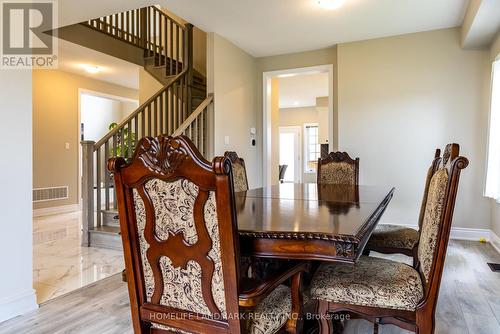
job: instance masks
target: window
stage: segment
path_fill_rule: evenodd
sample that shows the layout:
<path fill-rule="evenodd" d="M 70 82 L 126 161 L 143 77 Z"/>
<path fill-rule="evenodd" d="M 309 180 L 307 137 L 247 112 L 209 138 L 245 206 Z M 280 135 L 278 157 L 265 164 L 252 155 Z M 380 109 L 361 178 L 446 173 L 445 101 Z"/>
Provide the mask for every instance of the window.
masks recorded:
<path fill-rule="evenodd" d="M 307 173 L 315 173 L 317 169 L 317 162 L 320 155 L 319 132 L 318 128 L 318 124 L 305 124 L 304 127 L 305 131 L 304 140 L 305 155 L 304 162 L 304 171 Z"/>
<path fill-rule="evenodd" d="M 491 98 L 490 116 L 489 125 L 488 159 L 487 162 L 487 173 L 485 191 L 485 196 L 493 198 L 500 202 L 500 60 L 498 60 L 493 63 L 492 75 Z"/>

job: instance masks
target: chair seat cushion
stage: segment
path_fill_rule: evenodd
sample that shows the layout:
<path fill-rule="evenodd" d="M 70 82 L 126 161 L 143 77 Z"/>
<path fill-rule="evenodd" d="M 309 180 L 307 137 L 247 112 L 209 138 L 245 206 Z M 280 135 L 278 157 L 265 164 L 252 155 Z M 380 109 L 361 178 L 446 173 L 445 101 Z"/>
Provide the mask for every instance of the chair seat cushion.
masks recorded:
<path fill-rule="evenodd" d="M 286 286 L 280 285 L 272 292 L 260 303 L 254 308 L 246 311 L 243 315 L 242 321 L 245 328 L 245 333 L 254 334 L 273 334 L 279 331 L 287 321 L 291 313 L 291 290 Z M 187 331 L 166 326 L 159 324 L 153 323 L 152 327 L 154 328 L 161 329 L 181 334 L 192 334 Z"/>
<path fill-rule="evenodd" d="M 366 249 L 384 248 L 394 248 L 412 250 L 417 243 L 419 239 L 419 232 L 414 229 L 396 225 L 382 224 L 378 225 L 370 238 L 366 246 Z"/>
<path fill-rule="evenodd" d="M 280 285 L 259 304 L 249 312 L 245 314 L 246 324 L 246 333 L 255 334 L 275 334 L 286 323 L 291 313 L 292 308 L 291 299 L 291 290 L 286 286 Z"/>
<path fill-rule="evenodd" d="M 405 264 L 380 258 L 362 256 L 356 264 L 341 263 L 337 264 L 322 264 L 315 274 L 311 283 L 311 298 L 329 302 L 382 308 L 408 310 L 414 311 L 418 303 L 423 298 L 423 287 L 419 273 L 413 268 Z"/>

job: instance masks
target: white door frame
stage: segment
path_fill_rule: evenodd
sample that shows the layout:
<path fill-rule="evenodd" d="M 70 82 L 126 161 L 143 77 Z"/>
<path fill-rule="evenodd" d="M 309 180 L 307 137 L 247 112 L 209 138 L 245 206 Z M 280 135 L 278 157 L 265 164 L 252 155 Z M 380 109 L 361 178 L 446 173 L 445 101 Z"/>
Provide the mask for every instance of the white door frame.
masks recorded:
<path fill-rule="evenodd" d="M 283 70 L 263 72 L 263 127 L 263 174 L 263 186 L 267 186 L 271 185 L 271 146 L 272 131 L 271 124 L 271 79 L 278 76 L 294 74 L 303 74 L 323 72 L 327 72 L 329 78 L 328 82 L 329 86 L 328 107 L 328 125 L 329 151 L 333 151 L 334 135 L 334 123 L 333 96 L 333 64 L 325 64 L 327 65 L 322 65 L 289 69 Z"/>
<path fill-rule="evenodd" d="M 302 127 L 300 126 L 280 126 L 278 129 L 279 134 L 281 134 L 283 129 L 284 131 L 282 132 L 289 132 L 297 134 L 297 142 L 298 146 L 296 154 L 297 154 L 299 163 L 298 164 L 298 168 L 294 168 L 297 178 L 298 182 L 302 184 L 303 178 L 303 146 Z M 280 150 L 279 145 L 278 146 L 278 150 Z"/>

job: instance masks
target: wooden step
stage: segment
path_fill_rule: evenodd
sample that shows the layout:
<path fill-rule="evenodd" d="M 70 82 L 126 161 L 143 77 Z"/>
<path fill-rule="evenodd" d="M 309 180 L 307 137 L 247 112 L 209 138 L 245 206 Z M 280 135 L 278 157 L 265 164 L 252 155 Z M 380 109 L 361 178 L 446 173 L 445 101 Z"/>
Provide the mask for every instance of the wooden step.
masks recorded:
<path fill-rule="evenodd" d="M 109 249 L 122 250 L 122 244 L 120 232 L 120 228 L 112 226 L 100 226 L 102 227 L 97 227 L 89 231 L 90 246 L 95 247 L 105 248 Z"/>
<path fill-rule="evenodd" d="M 118 227 L 120 226 L 119 223 L 118 211 L 114 210 L 103 210 L 102 213 L 102 225 L 107 226 L 111 226 Z"/>

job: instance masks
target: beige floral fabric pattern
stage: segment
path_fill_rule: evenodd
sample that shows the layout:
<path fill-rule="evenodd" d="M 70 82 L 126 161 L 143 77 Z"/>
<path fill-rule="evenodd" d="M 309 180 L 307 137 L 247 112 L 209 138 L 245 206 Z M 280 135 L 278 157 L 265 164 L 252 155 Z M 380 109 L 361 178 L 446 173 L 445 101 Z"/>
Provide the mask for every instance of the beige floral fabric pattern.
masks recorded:
<path fill-rule="evenodd" d="M 248 190 L 248 187 L 246 171 L 245 167 L 239 163 L 232 163 L 233 176 L 234 190 L 236 192 L 240 192 Z"/>
<path fill-rule="evenodd" d="M 386 224 L 379 224 L 376 228 L 369 240 L 367 244 L 367 249 L 382 248 L 392 248 L 405 249 L 412 250 L 417 243 L 419 238 L 419 233 L 416 229 L 409 228 L 402 226 Z"/>
<path fill-rule="evenodd" d="M 438 234 L 443 213 L 445 195 L 448 182 L 448 172 L 446 168 L 442 168 L 435 173 L 432 178 L 430 183 L 426 206 L 422 226 L 418 251 L 418 258 L 421 270 L 427 283 L 429 278 L 437 242 Z"/>
<path fill-rule="evenodd" d="M 319 179 L 319 183 L 324 184 L 356 184 L 356 175 L 355 166 L 346 162 L 329 162 L 321 165 Z"/>
<path fill-rule="evenodd" d="M 151 179 L 145 185 L 145 190 L 152 202 L 155 212 L 155 233 L 160 240 L 166 240 L 171 235 L 182 233 L 187 244 L 195 244 L 198 239 L 193 214 L 194 203 L 199 191 L 197 186 L 185 179 L 172 182 L 165 182 L 158 179 Z M 171 307 L 210 316 L 211 314 L 203 297 L 201 278 L 201 267 L 196 261 L 188 261 L 186 268 L 173 267 L 171 261 L 166 254 L 160 258 L 159 264 L 163 279 L 164 289 L 160 304 Z M 220 241 L 216 211 L 215 193 L 211 191 L 204 208 L 204 216 L 207 229 L 212 240 L 212 247 L 208 255 L 214 263 L 215 269 L 212 278 L 212 294 L 216 304 L 224 317 L 226 317 L 226 310 L 223 277 L 220 249 Z M 147 259 L 146 255 L 149 245 L 144 236 L 144 231 L 146 223 L 146 215 L 144 203 L 138 192 L 134 189 L 134 199 L 143 271 L 145 280 L 147 300 L 150 301 L 154 291 L 154 279 L 151 265 Z"/>
<path fill-rule="evenodd" d="M 274 334 L 286 323 L 291 313 L 292 308 L 291 295 L 290 289 L 284 285 L 280 285 L 261 302 L 254 308 L 253 312 L 245 314 L 246 322 L 246 333 L 253 334 Z"/>
<path fill-rule="evenodd" d="M 245 312 L 242 319 L 245 333 L 252 334 L 273 334 L 279 331 L 284 326 L 290 315 L 292 310 L 291 301 L 291 294 L 290 289 L 286 286 L 280 285 L 259 304 L 250 311 Z M 190 332 L 158 324 L 153 324 L 153 328 L 157 328 L 171 331 L 177 333 L 190 334 Z"/>
<path fill-rule="evenodd" d="M 311 298 L 330 302 L 383 308 L 407 310 L 415 310 L 418 303 L 423 298 L 423 288 L 419 273 L 409 265 L 402 263 L 374 257 L 362 256 L 356 264 L 341 263 L 337 264 L 324 264 L 319 267 L 311 282 Z"/>

